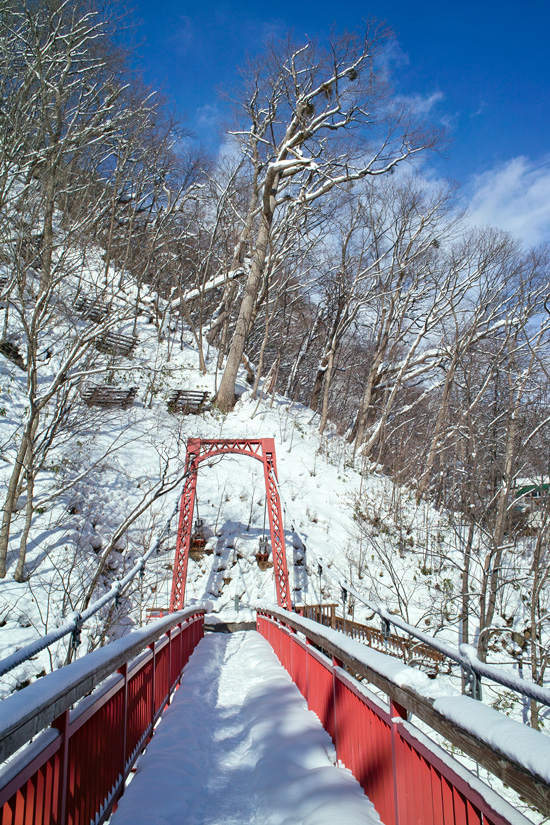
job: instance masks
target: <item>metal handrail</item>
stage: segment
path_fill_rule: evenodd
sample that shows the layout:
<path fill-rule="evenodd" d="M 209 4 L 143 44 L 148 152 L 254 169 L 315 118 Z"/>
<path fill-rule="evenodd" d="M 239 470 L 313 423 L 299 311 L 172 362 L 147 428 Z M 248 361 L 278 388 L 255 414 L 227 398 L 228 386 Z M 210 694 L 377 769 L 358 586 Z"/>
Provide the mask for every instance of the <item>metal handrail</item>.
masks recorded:
<path fill-rule="evenodd" d="M 391 706 L 398 707 L 415 716 L 521 795 L 546 815 L 550 815 L 550 794 L 549 771 L 545 766 L 550 758 L 550 740 L 543 734 L 521 724 L 488 707 L 483 709 L 494 723 L 496 713 L 499 718 L 498 726 L 505 722 L 505 733 L 499 737 L 492 736 L 455 720 L 448 707 L 461 703 L 463 720 L 471 716 L 475 721 L 479 705 L 474 699 L 464 696 L 432 697 L 433 681 L 410 666 L 397 662 L 388 655 L 372 649 L 336 631 L 278 607 L 259 603 L 257 609 L 259 617 L 266 617 L 290 633 L 303 634 L 308 642 L 332 657 L 333 665 L 342 667 L 341 674 L 347 672 L 373 685 L 387 695 Z M 539 754 L 533 764 L 523 764 L 512 756 L 512 752 L 508 746 L 515 736 L 519 739 L 527 737 L 531 751 Z"/>

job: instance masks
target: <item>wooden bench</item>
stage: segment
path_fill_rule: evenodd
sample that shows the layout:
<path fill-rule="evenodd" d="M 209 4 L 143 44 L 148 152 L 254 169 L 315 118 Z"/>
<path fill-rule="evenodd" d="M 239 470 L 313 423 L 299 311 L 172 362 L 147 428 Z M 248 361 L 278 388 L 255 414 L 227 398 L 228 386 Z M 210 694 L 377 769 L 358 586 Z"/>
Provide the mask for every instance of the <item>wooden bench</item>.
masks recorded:
<path fill-rule="evenodd" d="M 99 323 L 108 316 L 108 307 L 103 301 L 94 301 L 88 298 L 80 298 L 76 304 L 76 311 L 83 319 L 92 321 L 94 323 Z"/>
<path fill-rule="evenodd" d="M 124 389 L 109 387 L 102 385 L 88 385 L 82 392 L 82 397 L 85 403 L 89 406 L 116 407 L 126 408 L 132 405 L 136 397 L 138 388 L 134 387 Z"/>
<path fill-rule="evenodd" d="M 107 332 L 102 336 L 97 338 L 95 342 L 95 346 L 99 351 L 109 353 L 114 355 L 129 356 L 133 353 L 138 341 L 138 337 L 131 335 L 125 335 L 121 333 Z"/>
<path fill-rule="evenodd" d="M 201 412 L 209 397 L 208 391 L 199 391 L 178 389 L 171 392 L 168 398 L 168 408 L 169 412 L 174 413 L 181 412 L 185 414 L 197 414 Z"/>

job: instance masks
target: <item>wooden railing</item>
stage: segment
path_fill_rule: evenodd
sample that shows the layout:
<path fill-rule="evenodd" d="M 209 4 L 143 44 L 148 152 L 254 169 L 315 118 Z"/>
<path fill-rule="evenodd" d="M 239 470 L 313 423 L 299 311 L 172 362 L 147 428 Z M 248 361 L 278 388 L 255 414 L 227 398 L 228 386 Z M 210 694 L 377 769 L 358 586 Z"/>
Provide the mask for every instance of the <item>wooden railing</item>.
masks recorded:
<path fill-rule="evenodd" d="M 408 637 L 403 637 L 396 634 L 385 634 L 376 628 L 336 615 L 337 604 L 329 604 L 296 606 L 296 613 L 326 626 L 344 633 L 381 652 L 400 658 L 408 664 L 422 664 L 435 675 L 450 663 L 442 653 L 419 641 Z"/>

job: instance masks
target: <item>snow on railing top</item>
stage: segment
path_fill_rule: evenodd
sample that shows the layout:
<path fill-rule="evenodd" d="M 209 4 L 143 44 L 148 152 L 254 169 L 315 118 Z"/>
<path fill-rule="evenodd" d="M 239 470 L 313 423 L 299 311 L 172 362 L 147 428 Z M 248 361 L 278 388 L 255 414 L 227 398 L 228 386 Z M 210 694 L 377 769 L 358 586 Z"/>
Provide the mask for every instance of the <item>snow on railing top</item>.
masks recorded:
<path fill-rule="evenodd" d="M 538 702 L 550 707 L 550 690 L 508 672 L 501 667 L 494 666 L 480 660 L 474 647 L 467 644 L 461 644 L 458 649 L 420 630 L 389 610 L 384 604 L 374 602 L 366 598 L 360 593 L 342 576 L 334 576 L 329 564 L 307 547 L 308 555 L 312 556 L 321 567 L 324 574 L 343 590 L 350 594 L 376 614 L 388 625 L 393 625 L 413 637 L 460 665 L 467 672 L 477 674 Z M 305 550 L 306 541 L 293 526 L 293 529 L 299 536 Z M 283 501 L 283 508 L 290 514 L 287 504 Z"/>
<path fill-rule="evenodd" d="M 199 604 L 168 615 L 96 650 L 64 667 L 52 672 L 30 684 L 25 689 L 9 695 L 0 704 L 0 760 L 8 757 L 24 742 L 44 728 L 79 699 L 86 695 L 125 662 L 129 661 L 171 628 L 192 618 L 196 615 L 205 613 L 205 608 Z"/>
<path fill-rule="evenodd" d="M 367 678 L 387 693 L 394 701 L 401 702 L 432 728 L 453 741 L 454 731 L 461 732 L 491 750 L 496 756 L 490 769 L 498 776 L 498 757 L 503 756 L 512 764 L 532 777 L 546 796 L 550 782 L 550 737 L 470 698 L 459 694 L 451 687 L 445 686 L 446 695 L 442 695 L 441 686 L 424 673 L 335 630 L 266 602 L 259 602 L 256 608 L 310 638 L 318 645 L 360 674 L 363 667 Z M 465 752 L 469 752 L 467 739 L 458 744 Z M 509 778 L 512 788 L 515 784 L 510 774 Z"/>
<path fill-rule="evenodd" d="M 472 645 L 461 644 L 458 649 L 450 645 L 440 641 L 406 622 L 403 618 L 390 612 L 384 605 L 371 602 L 359 593 L 344 579 L 339 579 L 338 584 L 378 615 L 386 622 L 395 626 L 459 664 L 467 671 L 471 671 L 475 673 L 547 706 L 550 706 L 550 690 L 514 675 L 499 667 L 485 663 L 478 658 L 476 649 Z"/>

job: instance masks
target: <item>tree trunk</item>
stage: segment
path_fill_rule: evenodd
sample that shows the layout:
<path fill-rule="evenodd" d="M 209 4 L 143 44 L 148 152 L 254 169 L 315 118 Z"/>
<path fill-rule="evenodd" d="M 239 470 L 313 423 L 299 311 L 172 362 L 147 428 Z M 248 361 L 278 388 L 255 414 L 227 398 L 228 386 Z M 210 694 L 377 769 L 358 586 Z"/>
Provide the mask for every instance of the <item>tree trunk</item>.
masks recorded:
<path fill-rule="evenodd" d="M 28 421 L 22 436 L 21 441 L 9 482 L 3 509 L 3 513 L 2 526 L 0 530 L 0 578 L 4 578 L 6 574 L 7 555 L 11 523 L 17 499 L 17 493 L 19 482 L 24 466 L 27 453 L 38 424 L 38 415 L 36 412 Z"/>
<path fill-rule="evenodd" d="M 225 368 L 216 399 L 217 406 L 224 412 L 231 410 L 235 403 L 235 386 L 239 368 L 245 348 L 246 339 L 248 334 L 262 278 L 268 246 L 271 222 L 271 215 L 263 213 L 250 273 L 248 279 L 245 294 L 242 301 Z"/>
<path fill-rule="evenodd" d="M 293 364 L 287 382 L 285 390 L 285 394 L 289 396 L 291 395 L 298 371 L 301 366 L 303 360 L 308 351 L 315 336 L 320 323 L 321 315 L 319 308 L 313 323 L 309 331 L 304 338 L 301 346 Z"/>
<path fill-rule="evenodd" d="M 456 351 L 447 373 L 443 392 L 430 445 L 424 470 L 418 484 L 416 499 L 417 505 L 425 494 L 430 478 L 431 471 L 434 463 L 439 442 L 439 438 L 445 417 L 448 411 L 448 403 L 450 394 L 454 379 L 458 358 Z"/>
<path fill-rule="evenodd" d="M 355 453 L 362 443 L 364 438 L 374 387 L 377 376 L 379 366 L 382 361 L 383 353 L 378 351 L 371 365 L 366 389 L 358 412 L 354 429 L 355 433 L 353 452 Z"/>
<path fill-rule="evenodd" d="M 255 378 L 252 391 L 252 397 L 255 398 L 257 394 L 263 370 L 265 354 L 265 352 L 269 339 L 269 332 L 271 319 L 268 312 L 266 312 L 265 330 L 259 355 Z"/>
<path fill-rule="evenodd" d="M 329 353 L 327 366 L 325 374 L 322 408 L 321 413 L 321 418 L 319 430 L 320 435 L 322 435 L 326 427 L 328 417 L 329 397 L 333 372 L 335 355 L 335 349 L 333 348 Z"/>
<path fill-rule="evenodd" d="M 482 591 L 480 599 L 480 630 L 491 625 L 495 614 L 498 589 L 501 579 L 501 566 L 508 508 L 508 499 L 513 479 L 512 468 L 516 443 L 517 421 L 521 394 L 518 390 L 512 409 L 506 436 L 506 445 L 504 469 L 503 476 L 497 499 L 497 508 L 494 532 L 490 550 L 486 557 L 482 582 Z M 478 656 L 482 661 L 486 661 L 489 639 L 489 633 L 480 633 L 478 648 Z"/>
<path fill-rule="evenodd" d="M 20 582 L 24 582 L 24 575 L 26 556 L 27 542 L 32 522 L 32 518 L 34 510 L 33 503 L 34 481 L 33 450 L 31 441 L 30 448 L 27 453 L 27 465 L 26 469 L 27 485 L 27 496 L 25 522 L 21 535 L 18 560 L 14 576 L 15 581 Z"/>
<path fill-rule="evenodd" d="M 317 411 L 318 406 L 324 379 L 328 364 L 328 355 L 325 350 L 319 363 L 310 399 L 309 407 L 314 411 Z"/>

